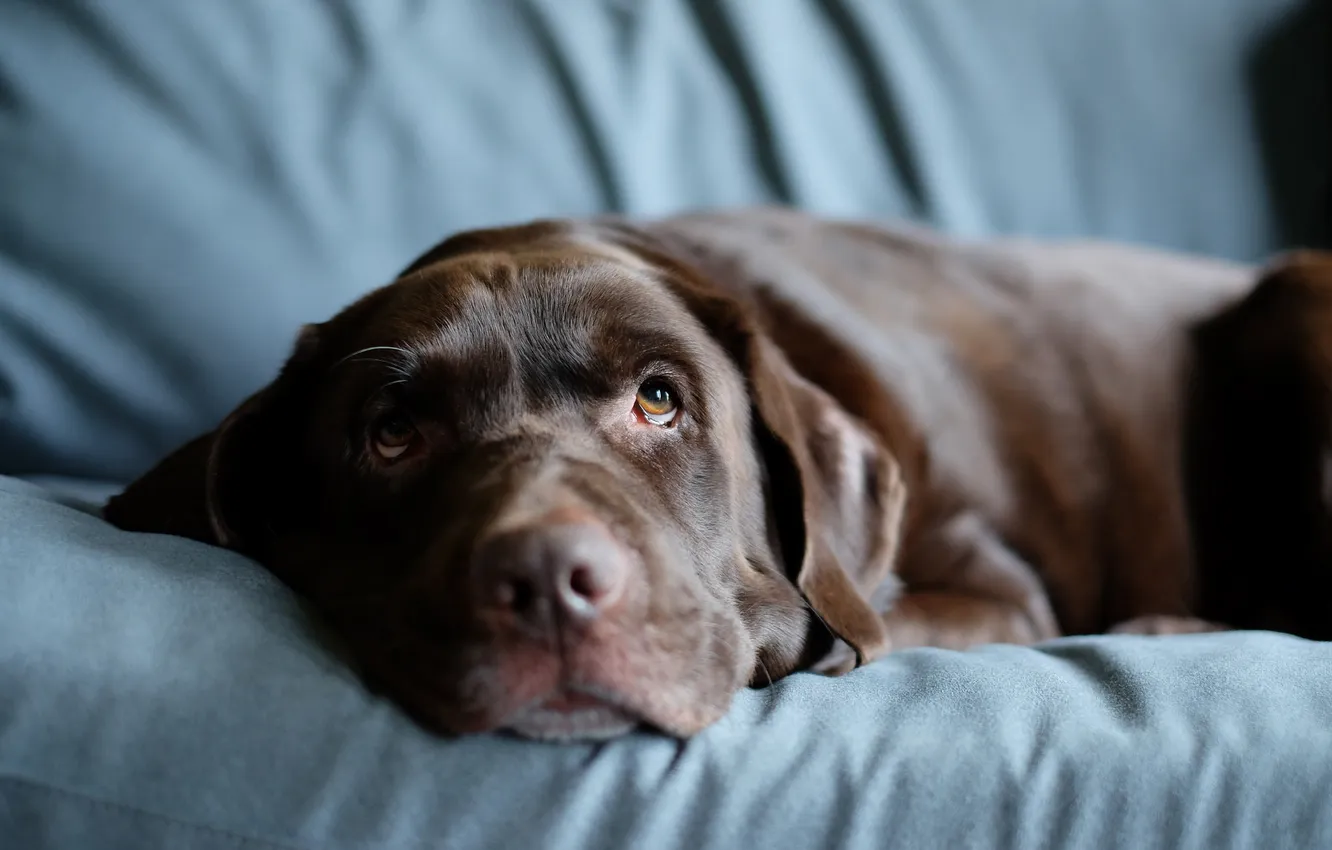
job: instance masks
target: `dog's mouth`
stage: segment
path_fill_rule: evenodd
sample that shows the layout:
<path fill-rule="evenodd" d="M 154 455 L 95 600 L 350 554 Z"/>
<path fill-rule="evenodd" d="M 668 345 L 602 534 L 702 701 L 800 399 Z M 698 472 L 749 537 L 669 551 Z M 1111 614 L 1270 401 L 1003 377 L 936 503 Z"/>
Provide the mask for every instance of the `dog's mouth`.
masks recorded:
<path fill-rule="evenodd" d="M 556 690 L 516 712 L 504 725 L 505 729 L 521 736 L 539 740 L 603 740 L 626 734 L 644 721 L 639 716 L 612 699 L 580 689 L 564 688 Z"/>

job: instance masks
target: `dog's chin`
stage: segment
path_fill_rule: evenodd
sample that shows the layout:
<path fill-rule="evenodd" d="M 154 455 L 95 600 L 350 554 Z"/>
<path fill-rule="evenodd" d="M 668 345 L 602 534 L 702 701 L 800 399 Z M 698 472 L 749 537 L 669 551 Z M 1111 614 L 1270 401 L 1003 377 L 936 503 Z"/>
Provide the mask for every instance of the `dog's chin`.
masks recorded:
<path fill-rule="evenodd" d="M 579 694 L 569 696 L 559 695 L 524 708 L 505 723 L 504 729 L 525 738 L 548 741 L 603 741 L 624 735 L 632 731 L 643 722 L 641 718 L 616 705 Z"/>

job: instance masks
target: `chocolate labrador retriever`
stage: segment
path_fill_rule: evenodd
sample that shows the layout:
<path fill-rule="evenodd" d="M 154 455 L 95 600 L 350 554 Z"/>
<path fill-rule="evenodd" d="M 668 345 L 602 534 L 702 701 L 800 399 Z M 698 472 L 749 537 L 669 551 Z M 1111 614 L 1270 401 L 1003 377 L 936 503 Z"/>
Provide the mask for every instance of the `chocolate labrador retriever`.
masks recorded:
<path fill-rule="evenodd" d="M 1102 244 L 953 243 L 926 232 L 819 220 L 792 211 L 693 214 L 659 222 L 551 221 L 453 236 L 329 322 L 304 328 L 282 373 L 206 435 L 178 450 L 107 505 L 106 517 L 124 529 L 179 534 L 247 553 L 313 602 L 367 675 L 430 729 L 456 734 L 504 729 L 539 738 L 608 737 L 642 723 L 684 737 L 720 718 L 737 690 L 805 668 L 838 673 L 905 646 L 1023 642 L 1098 631 L 1177 632 L 1232 626 L 1278 627 L 1322 637 L 1328 631 L 1324 475 L 1327 376 L 1332 376 L 1332 263 L 1308 254 L 1258 272 L 1245 267 Z"/>

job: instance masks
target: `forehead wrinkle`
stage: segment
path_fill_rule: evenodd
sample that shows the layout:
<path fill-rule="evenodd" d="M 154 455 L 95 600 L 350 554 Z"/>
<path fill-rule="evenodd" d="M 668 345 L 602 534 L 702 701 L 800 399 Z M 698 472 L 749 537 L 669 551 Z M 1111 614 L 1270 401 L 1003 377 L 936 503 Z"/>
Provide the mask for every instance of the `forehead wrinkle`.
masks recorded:
<path fill-rule="evenodd" d="M 605 317 L 589 306 L 587 298 L 588 284 L 576 268 L 567 263 L 551 263 L 524 269 L 518 286 L 503 298 L 499 316 L 529 392 L 539 396 L 587 392 L 600 393 L 607 390 L 608 365 L 599 358 L 595 342 L 605 331 Z"/>
<path fill-rule="evenodd" d="M 523 277 L 523 291 L 535 293 L 539 308 L 534 332 L 543 338 L 559 333 L 564 354 L 571 361 L 590 366 L 600 377 L 627 380 L 649 360 L 665 360 L 684 369 L 706 360 L 708 348 L 699 342 L 710 338 L 701 324 L 645 271 L 603 259 L 597 262 L 532 269 Z"/>
<path fill-rule="evenodd" d="M 469 267 L 466 271 L 495 272 L 487 277 L 459 278 L 455 269 L 444 292 L 446 308 L 435 310 L 427 321 L 413 316 L 415 326 L 429 328 L 413 333 L 419 358 L 428 363 L 437 364 L 442 376 L 480 407 L 503 401 L 515 378 L 523 384 L 523 395 L 530 402 L 604 390 L 606 364 L 599 362 L 592 341 L 603 318 L 590 315 L 585 296 L 586 289 L 575 265 L 560 257 L 538 263 L 529 257 L 520 268 L 510 261 Z M 473 285 L 459 285 L 464 279 Z"/>
<path fill-rule="evenodd" d="M 709 345 L 712 337 L 695 316 L 666 291 L 648 274 L 618 270 L 619 274 L 613 275 L 614 285 L 593 295 L 598 301 L 605 304 L 608 314 L 617 316 L 619 323 L 612 338 L 630 340 L 636 343 L 634 355 L 639 359 L 667 359 L 686 367 L 715 359 L 715 353 Z"/>
<path fill-rule="evenodd" d="M 485 254 L 478 263 L 472 258 L 448 261 L 432 269 L 431 277 L 410 283 L 413 298 L 400 302 L 391 324 L 393 334 L 421 361 L 455 360 L 475 352 L 473 342 L 480 332 L 494 326 L 493 318 L 497 311 L 497 295 L 510 287 L 514 270 L 511 263 L 500 262 Z"/>

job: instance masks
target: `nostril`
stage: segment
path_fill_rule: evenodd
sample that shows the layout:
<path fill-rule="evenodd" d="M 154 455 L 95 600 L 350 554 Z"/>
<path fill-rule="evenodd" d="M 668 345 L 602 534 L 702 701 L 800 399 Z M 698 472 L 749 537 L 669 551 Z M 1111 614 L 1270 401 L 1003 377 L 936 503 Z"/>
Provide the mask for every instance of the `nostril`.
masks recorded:
<path fill-rule="evenodd" d="M 594 570 L 586 565 L 576 565 L 572 570 L 569 577 L 569 587 L 577 595 L 589 601 L 595 602 L 606 591 L 598 580 Z"/>
<path fill-rule="evenodd" d="M 537 595 L 536 587 L 532 581 L 522 578 L 512 578 L 500 583 L 496 589 L 497 601 L 500 606 L 519 614 L 523 614 L 532 608 Z"/>

